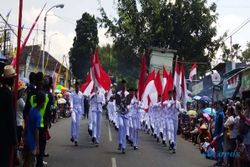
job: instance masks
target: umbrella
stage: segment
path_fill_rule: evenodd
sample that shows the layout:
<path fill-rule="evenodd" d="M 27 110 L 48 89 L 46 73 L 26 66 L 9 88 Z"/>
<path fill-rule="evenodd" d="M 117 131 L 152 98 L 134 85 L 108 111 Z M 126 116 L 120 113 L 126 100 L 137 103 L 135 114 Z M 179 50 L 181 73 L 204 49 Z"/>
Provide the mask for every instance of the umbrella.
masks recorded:
<path fill-rule="evenodd" d="M 192 116 L 196 116 L 197 114 L 198 113 L 194 110 L 189 110 L 187 113 L 187 115 Z"/>
<path fill-rule="evenodd" d="M 211 120 L 211 116 L 210 118 L 209 114 L 205 113 L 203 113 L 203 116 L 209 121 Z"/>
<path fill-rule="evenodd" d="M 57 85 L 56 88 L 57 89 L 61 91 L 63 90 L 67 90 L 66 89 L 65 87 L 61 85 Z"/>
<path fill-rule="evenodd" d="M 66 102 L 67 101 L 63 98 L 61 98 L 58 100 L 58 104 L 65 104 Z"/>
<path fill-rule="evenodd" d="M 216 112 L 214 109 L 208 107 L 208 108 L 203 109 L 202 112 L 205 113 L 206 113 L 211 116 L 215 116 Z"/>
<path fill-rule="evenodd" d="M 208 103 L 211 102 L 211 98 L 210 98 L 207 96 L 202 96 L 200 100 Z"/>
<path fill-rule="evenodd" d="M 201 97 L 197 95 L 192 98 L 195 100 L 200 100 L 201 98 Z"/>

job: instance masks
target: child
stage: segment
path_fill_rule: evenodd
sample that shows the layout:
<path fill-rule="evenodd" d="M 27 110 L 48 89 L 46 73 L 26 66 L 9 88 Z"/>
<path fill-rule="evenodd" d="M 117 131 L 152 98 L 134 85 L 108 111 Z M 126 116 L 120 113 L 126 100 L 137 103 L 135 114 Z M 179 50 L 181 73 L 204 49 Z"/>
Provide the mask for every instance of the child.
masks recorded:
<path fill-rule="evenodd" d="M 36 159 L 36 155 L 40 154 L 39 153 L 39 131 L 41 120 L 41 115 L 39 111 L 42 106 L 43 108 L 43 105 L 45 101 L 45 94 L 41 92 L 38 92 L 36 96 L 36 107 L 31 108 L 31 109 L 28 115 L 24 138 L 24 167 L 34 167 L 35 165 Z"/>

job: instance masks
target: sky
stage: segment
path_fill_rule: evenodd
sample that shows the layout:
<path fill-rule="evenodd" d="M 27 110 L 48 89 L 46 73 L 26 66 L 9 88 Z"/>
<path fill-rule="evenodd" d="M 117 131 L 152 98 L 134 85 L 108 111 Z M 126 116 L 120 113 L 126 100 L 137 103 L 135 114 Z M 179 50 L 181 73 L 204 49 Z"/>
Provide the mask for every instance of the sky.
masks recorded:
<path fill-rule="evenodd" d="M 41 45 L 43 40 L 43 31 L 42 33 L 44 14 L 52 5 L 64 4 L 64 8 L 54 8 L 47 14 L 47 22 L 46 45 L 45 50 L 50 52 L 55 58 L 61 61 L 64 54 L 68 58 L 68 52 L 72 45 L 75 34 L 76 20 L 81 18 L 82 13 L 87 12 L 100 18 L 100 11 L 99 13 L 100 3 L 109 17 L 113 17 L 117 16 L 116 11 L 116 5 L 117 0 L 23 0 L 23 21 L 24 27 L 29 28 L 32 24 L 45 3 L 47 3 L 46 7 L 37 24 L 36 29 L 39 29 L 33 31 L 27 45 L 37 44 Z M 224 32 L 228 32 L 229 34 L 240 26 L 245 21 L 250 18 L 250 0 L 208 0 L 208 4 L 215 2 L 217 6 L 218 19 L 216 23 L 218 36 L 221 36 Z M 1 15 L 6 16 L 11 9 L 11 13 L 8 22 L 13 25 L 14 31 L 16 28 L 18 17 L 18 12 L 19 0 L 0 0 L 0 11 Z M 247 40 L 250 42 L 250 22 L 232 36 L 232 43 L 238 43 L 242 46 L 242 50 L 246 49 Z M 104 45 L 112 42 L 112 38 L 108 38 L 104 35 L 106 30 L 100 27 L 98 32 L 99 40 L 99 45 Z M 23 38 L 25 37 L 28 31 L 26 28 L 23 32 Z M 13 42 L 16 43 L 16 38 L 12 37 Z M 4 24 L 0 18 L 0 25 Z M 229 45 L 230 39 L 225 42 Z"/>

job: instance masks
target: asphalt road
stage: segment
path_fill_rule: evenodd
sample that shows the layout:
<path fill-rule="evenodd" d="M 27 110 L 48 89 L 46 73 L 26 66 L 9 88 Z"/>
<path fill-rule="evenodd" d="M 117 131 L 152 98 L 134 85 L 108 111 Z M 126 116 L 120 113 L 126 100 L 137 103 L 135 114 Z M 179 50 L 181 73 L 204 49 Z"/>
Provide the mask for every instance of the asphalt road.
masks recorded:
<path fill-rule="evenodd" d="M 163 147 L 162 144 L 156 142 L 154 138 L 143 131 L 140 131 L 139 136 L 139 150 L 133 150 L 133 148 L 128 145 L 127 146 L 126 154 L 122 154 L 117 149 L 118 144 L 117 139 L 117 132 L 112 125 L 109 124 L 107 120 L 103 116 L 102 122 L 101 141 L 99 147 L 95 147 L 92 143 L 87 131 L 87 119 L 81 120 L 79 144 L 76 148 L 70 141 L 70 123 L 71 119 L 61 119 L 49 130 L 52 138 L 48 141 L 47 150 L 49 157 L 44 160 L 48 162 L 48 167 L 208 167 L 213 165 L 214 161 L 205 159 L 199 152 L 199 150 L 189 142 L 184 140 L 180 137 L 178 138 L 177 153 L 173 154 L 169 152 L 167 147 Z"/>

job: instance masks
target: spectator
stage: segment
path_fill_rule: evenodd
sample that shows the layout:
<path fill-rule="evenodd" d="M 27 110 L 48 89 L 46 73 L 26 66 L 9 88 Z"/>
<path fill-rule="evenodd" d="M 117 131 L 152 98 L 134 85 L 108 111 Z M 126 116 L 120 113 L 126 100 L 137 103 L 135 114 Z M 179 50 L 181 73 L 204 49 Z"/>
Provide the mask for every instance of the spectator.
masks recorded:
<path fill-rule="evenodd" d="M 234 167 L 248 167 L 249 165 L 249 155 L 247 151 L 246 147 L 243 141 L 244 137 L 245 136 L 239 135 L 238 135 L 236 140 L 237 144 L 235 151 L 237 153 L 239 153 L 239 155 L 235 157 L 234 163 Z"/>
<path fill-rule="evenodd" d="M 41 118 L 40 109 L 44 106 L 45 98 L 45 94 L 41 92 L 38 92 L 36 96 L 36 107 L 32 108 L 31 109 L 27 118 L 27 125 L 25 131 L 24 144 L 25 142 L 24 153 L 24 167 L 34 167 L 35 165 L 36 160 L 36 156 L 39 155 L 39 134 L 39 130 L 41 123 Z"/>

